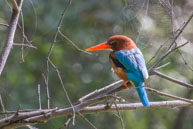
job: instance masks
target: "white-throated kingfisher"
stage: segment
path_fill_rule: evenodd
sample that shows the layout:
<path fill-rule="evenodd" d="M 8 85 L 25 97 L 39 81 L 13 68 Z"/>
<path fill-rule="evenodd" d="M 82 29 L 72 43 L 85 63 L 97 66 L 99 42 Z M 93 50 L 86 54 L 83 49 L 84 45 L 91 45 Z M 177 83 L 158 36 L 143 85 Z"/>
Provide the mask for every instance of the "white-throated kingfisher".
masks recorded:
<path fill-rule="evenodd" d="M 109 38 L 108 41 L 86 49 L 86 51 L 95 51 L 109 49 L 113 50 L 114 51 L 110 52 L 109 59 L 111 64 L 114 71 L 118 76 L 120 78 L 125 81 L 124 82 L 123 85 L 127 88 L 128 88 L 127 84 L 130 83 L 130 85 L 135 86 L 138 93 L 139 97 L 141 101 L 144 106 L 148 106 L 150 105 L 149 102 L 144 86 L 144 82 L 148 77 L 148 73 L 143 55 L 141 51 L 139 50 L 134 42 L 134 41 L 127 37 L 122 35 L 114 35 Z"/>

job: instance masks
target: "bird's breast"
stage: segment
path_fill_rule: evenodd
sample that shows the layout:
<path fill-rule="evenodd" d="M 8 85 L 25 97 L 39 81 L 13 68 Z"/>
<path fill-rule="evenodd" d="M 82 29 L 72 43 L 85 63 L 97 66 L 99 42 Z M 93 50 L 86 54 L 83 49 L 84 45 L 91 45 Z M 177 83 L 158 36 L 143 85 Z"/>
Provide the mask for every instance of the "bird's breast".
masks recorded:
<path fill-rule="evenodd" d="M 121 79 L 125 81 L 129 80 L 128 79 L 125 73 L 125 69 L 126 70 L 124 66 L 114 57 L 112 56 L 114 55 L 110 54 L 109 59 L 113 69 L 116 75 Z"/>

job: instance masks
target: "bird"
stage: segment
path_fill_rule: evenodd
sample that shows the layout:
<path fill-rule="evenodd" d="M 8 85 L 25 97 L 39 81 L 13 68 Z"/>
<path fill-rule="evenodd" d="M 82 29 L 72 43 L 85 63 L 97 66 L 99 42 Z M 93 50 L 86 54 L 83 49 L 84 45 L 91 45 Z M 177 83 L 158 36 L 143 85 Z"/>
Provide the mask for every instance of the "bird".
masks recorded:
<path fill-rule="evenodd" d="M 104 42 L 86 49 L 86 51 L 92 51 L 107 50 L 111 50 L 111 51 L 109 55 L 109 60 L 113 70 L 118 77 L 124 81 L 123 84 L 126 88 L 128 88 L 128 84 L 132 86 L 133 87 L 135 87 L 139 97 L 144 107 L 148 107 L 150 104 L 146 91 L 144 87 L 144 83 L 148 78 L 149 77 L 144 58 L 143 54 L 132 39 L 126 36 L 122 35 L 114 35 L 108 38 L 108 40 Z"/>

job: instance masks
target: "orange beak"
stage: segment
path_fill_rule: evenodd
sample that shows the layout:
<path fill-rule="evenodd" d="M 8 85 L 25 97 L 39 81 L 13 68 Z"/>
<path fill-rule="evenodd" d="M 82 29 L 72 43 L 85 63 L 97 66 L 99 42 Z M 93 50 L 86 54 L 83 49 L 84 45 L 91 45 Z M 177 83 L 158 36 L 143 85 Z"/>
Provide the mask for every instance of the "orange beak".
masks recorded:
<path fill-rule="evenodd" d="M 111 49 L 109 45 L 108 46 L 107 42 L 106 42 L 99 44 L 95 46 L 91 47 L 85 50 L 88 51 L 93 51 L 104 50 Z"/>

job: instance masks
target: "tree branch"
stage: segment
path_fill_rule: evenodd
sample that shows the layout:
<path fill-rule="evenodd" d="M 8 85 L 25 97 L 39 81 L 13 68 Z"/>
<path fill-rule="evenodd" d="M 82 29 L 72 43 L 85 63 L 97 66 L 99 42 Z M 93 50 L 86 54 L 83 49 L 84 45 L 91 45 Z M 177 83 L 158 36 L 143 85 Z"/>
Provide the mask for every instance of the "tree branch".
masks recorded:
<path fill-rule="evenodd" d="M 35 124 L 45 122 L 56 117 L 66 116 L 72 114 L 73 112 L 72 106 L 67 108 L 61 109 L 53 109 L 41 110 L 40 112 L 38 108 L 38 111 L 34 111 L 30 113 L 21 113 L 17 114 L 23 116 L 24 117 L 16 120 L 18 121 L 14 121 L 11 119 L 7 119 L 7 121 L 0 121 L 0 128 L 5 129 L 13 128 L 17 128 L 22 126 Z M 89 114 L 96 113 L 107 112 L 116 111 L 117 109 L 122 110 L 133 110 L 146 109 L 148 108 L 146 107 L 145 107 L 140 103 L 132 103 L 128 104 L 117 104 L 117 106 L 114 105 L 114 104 L 111 106 L 110 107 L 103 104 L 94 106 L 89 106 L 81 108 L 80 108 L 79 112 L 83 114 Z M 166 101 L 154 102 L 150 102 L 150 108 L 149 106 L 148 109 L 169 108 L 177 107 L 192 106 L 193 106 L 191 103 L 186 102 L 177 100 L 172 100 L 174 101 Z M 75 107 L 78 108 L 82 106 L 78 105 Z M 32 114 L 34 115 L 31 115 Z"/>
<path fill-rule="evenodd" d="M 13 9 L 11 18 L 9 26 L 8 32 L 4 45 L 3 49 L 0 55 L 0 75 L 1 75 L 5 65 L 10 52 L 13 45 L 13 41 L 14 39 L 16 29 L 19 17 L 19 16 L 23 2 L 23 0 L 18 0 L 17 2 L 18 10 Z M 15 0 L 11 0 L 13 1 Z"/>
<path fill-rule="evenodd" d="M 193 88 L 193 85 L 191 84 L 186 83 L 182 81 L 176 79 L 166 75 L 156 70 L 155 69 L 153 73 L 158 76 L 165 79 L 178 84 L 182 86 L 184 86 L 188 88 Z"/>

